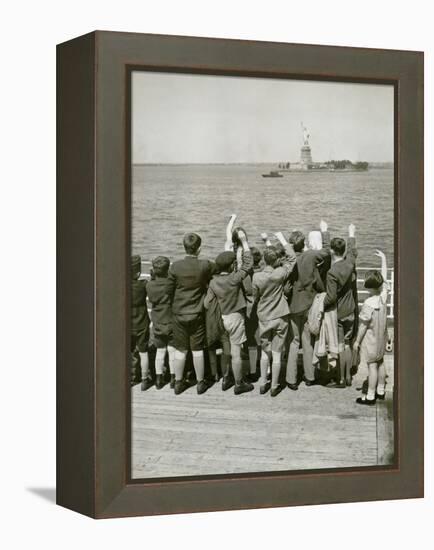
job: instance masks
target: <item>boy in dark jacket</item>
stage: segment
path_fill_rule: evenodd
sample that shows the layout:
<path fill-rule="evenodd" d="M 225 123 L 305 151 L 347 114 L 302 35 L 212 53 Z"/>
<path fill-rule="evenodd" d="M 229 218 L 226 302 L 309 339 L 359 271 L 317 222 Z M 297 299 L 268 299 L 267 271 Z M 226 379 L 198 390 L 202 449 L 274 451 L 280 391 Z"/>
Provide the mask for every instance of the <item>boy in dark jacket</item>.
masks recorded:
<path fill-rule="evenodd" d="M 147 390 L 153 383 L 149 369 L 148 349 L 149 339 L 149 317 L 147 307 L 146 281 L 139 279 L 141 272 L 141 257 L 138 255 L 134 255 L 131 260 L 132 278 L 131 301 L 131 346 L 130 350 L 132 355 L 138 350 L 140 358 L 141 374 L 142 381 L 141 386 L 142 391 Z"/>
<path fill-rule="evenodd" d="M 232 364 L 235 380 L 234 392 L 236 395 L 253 390 L 253 385 L 243 381 L 242 371 L 241 348 L 246 339 L 245 322 L 246 301 L 242 287 L 243 281 L 248 275 L 253 266 L 253 260 L 244 231 L 238 230 L 238 239 L 243 248 L 241 269 L 235 272 L 236 256 L 233 251 L 226 251 L 218 255 L 215 262 L 218 274 L 214 276 L 209 285 L 207 296 L 210 300 L 213 294 L 218 300 L 224 328 L 229 338 L 231 351 Z M 224 377 L 222 389 L 225 389 L 226 381 Z"/>
<path fill-rule="evenodd" d="M 207 260 L 202 260 L 198 258 L 201 248 L 201 237 L 193 232 L 184 236 L 183 243 L 186 254 L 184 259 L 174 262 L 169 271 L 167 286 L 169 295 L 171 297 L 173 318 L 173 343 L 176 350 L 174 363 L 175 375 L 175 381 L 174 390 L 176 395 L 182 393 L 188 386 L 183 377 L 187 351 L 192 350 L 193 362 L 197 380 L 197 393 L 202 394 L 209 388 L 204 379 L 204 365 L 205 329 L 204 300 L 208 285 L 214 270 L 213 264 Z"/>
<path fill-rule="evenodd" d="M 168 273 L 170 265 L 170 259 L 161 255 L 152 260 L 153 274 L 153 279 L 148 282 L 146 287 L 148 298 L 152 306 L 151 317 L 153 328 L 154 343 L 157 349 L 155 362 L 156 378 L 156 388 L 160 389 L 164 386 L 163 375 L 164 363 L 167 351 L 169 361 L 169 366 L 171 378 L 170 381 L 171 387 L 174 388 L 175 381 L 174 368 L 174 357 L 175 349 L 173 346 L 173 335 L 172 314 L 171 297 L 169 293 L 168 282 Z"/>
<path fill-rule="evenodd" d="M 356 278 L 355 266 L 357 254 L 355 239 L 355 225 L 350 224 L 347 244 L 343 238 L 332 238 L 331 243 L 332 264 L 327 274 L 326 287 L 326 296 L 324 302 L 325 312 L 337 307 L 338 329 L 338 337 L 341 351 L 339 355 L 340 371 L 340 379 L 336 386 L 343 389 L 346 385 L 351 385 L 351 377 L 352 355 L 350 344 L 354 333 L 355 311 L 357 307 L 354 298 L 354 282 Z"/>
<path fill-rule="evenodd" d="M 297 260 L 296 266 L 291 276 L 292 282 L 292 288 L 289 301 L 290 313 L 291 340 L 289 350 L 286 377 L 287 386 L 293 390 L 298 389 L 297 380 L 297 357 L 300 344 L 303 352 L 303 360 L 304 380 L 307 386 L 315 384 L 315 374 L 312 362 L 313 352 L 312 338 L 307 323 L 308 313 L 316 294 L 325 291 L 318 268 L 319 264 L 330 257 L 330 242 L 327 223 L 321 220 L 320 226 L 323 246 L 320 250 L 312 249 L 305 250 L 305 235 L 299 231 L 293 231 L 289 239 L 293 245 Z"/>

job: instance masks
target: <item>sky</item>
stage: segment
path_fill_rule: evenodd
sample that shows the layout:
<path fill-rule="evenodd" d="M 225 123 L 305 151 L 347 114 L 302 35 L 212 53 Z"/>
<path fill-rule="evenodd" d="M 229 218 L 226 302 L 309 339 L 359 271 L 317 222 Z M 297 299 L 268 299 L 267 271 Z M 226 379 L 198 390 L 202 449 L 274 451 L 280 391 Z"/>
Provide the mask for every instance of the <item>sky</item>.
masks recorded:
<path fill-rule="evenodd" d="M 323 161 L 335 159 L 348 159 L 354 161 L 393 162 L 393 86 L 381 85 L 241 77 L 195 75 L 134 71 L 132 78 L 132 163 L 272 163 L 286 161 L 295 162 L 299 160 L 302 141 L 301 122 L 309 130 L 313 161 Z"/>

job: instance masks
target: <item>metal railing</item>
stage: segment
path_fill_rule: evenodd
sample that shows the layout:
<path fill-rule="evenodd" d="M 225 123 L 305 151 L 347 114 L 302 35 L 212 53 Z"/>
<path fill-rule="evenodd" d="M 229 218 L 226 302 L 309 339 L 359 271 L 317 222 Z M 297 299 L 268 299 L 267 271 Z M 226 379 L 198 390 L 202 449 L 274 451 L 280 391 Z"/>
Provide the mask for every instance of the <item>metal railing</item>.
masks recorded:
<path fill-rule="evenodd" d="M 394 318 L 394 268 L 388 268 L 388 273 L 387 282 L 389 286 L 389 290 L 387 302 L 388 310 L 388 319 L 393 320 Z M 357 266 L 357 282 L 359 298 L 367 296 L 369 292 L 363 288 L 364 280 L 363 275 L 368 271 L 377 268 L 371 267 L 361 267 Z M 141 279 L 150 279 L 150 273 L 149 273 L 152 261 L 142 260 L 142 270 Z M 363 301 L 358 301 L 359 308 L 363 305 Z"/>

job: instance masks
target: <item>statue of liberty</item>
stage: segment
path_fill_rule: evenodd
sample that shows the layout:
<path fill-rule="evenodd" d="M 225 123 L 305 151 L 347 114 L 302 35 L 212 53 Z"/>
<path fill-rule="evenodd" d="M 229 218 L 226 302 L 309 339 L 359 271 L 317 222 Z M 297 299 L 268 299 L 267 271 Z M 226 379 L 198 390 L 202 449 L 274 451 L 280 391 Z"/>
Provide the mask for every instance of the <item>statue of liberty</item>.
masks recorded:
<path fill-rule="evenodd" d="M 303 122 L 301 122 L 302 129 L 303 135 L 303 143 L 305 146 L 309 146 L 309 140 L 310 134 L 309 134 L 307 129 L 303 124 Z"/>

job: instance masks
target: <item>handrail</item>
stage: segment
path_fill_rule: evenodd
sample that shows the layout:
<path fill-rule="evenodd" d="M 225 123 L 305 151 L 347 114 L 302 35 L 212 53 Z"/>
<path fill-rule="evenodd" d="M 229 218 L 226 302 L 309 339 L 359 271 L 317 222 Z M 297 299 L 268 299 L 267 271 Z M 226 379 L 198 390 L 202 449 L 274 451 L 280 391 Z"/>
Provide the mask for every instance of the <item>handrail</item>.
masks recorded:
<path fill-rule="evenodd" d="M 387 305 L 388 309 L 388 313 L 387 318 L 393 320 L 394 318 L 394 268 L 387 268 L 388 274 L 387 282 L 389 285 L 388 301 Z M 357 280 L 358 290 L 358 294 L 368 294 L 369 292 L 360 286 L 364 283 L 364 279 L 358 277 Z M 359 273 L 374 269 L 378 269 L 378 267 L 359 266 L 358 265 L 356 269 L 359 276 Z M 150 273 L 144 272 L 142 270 L 141 279 L 150 279 Z M 152 262 L 148 260 L 142 260 L 142 266 L 151 266 Z M 359 301 L 358 306 L 361 307 L 364 303 Z"/>

